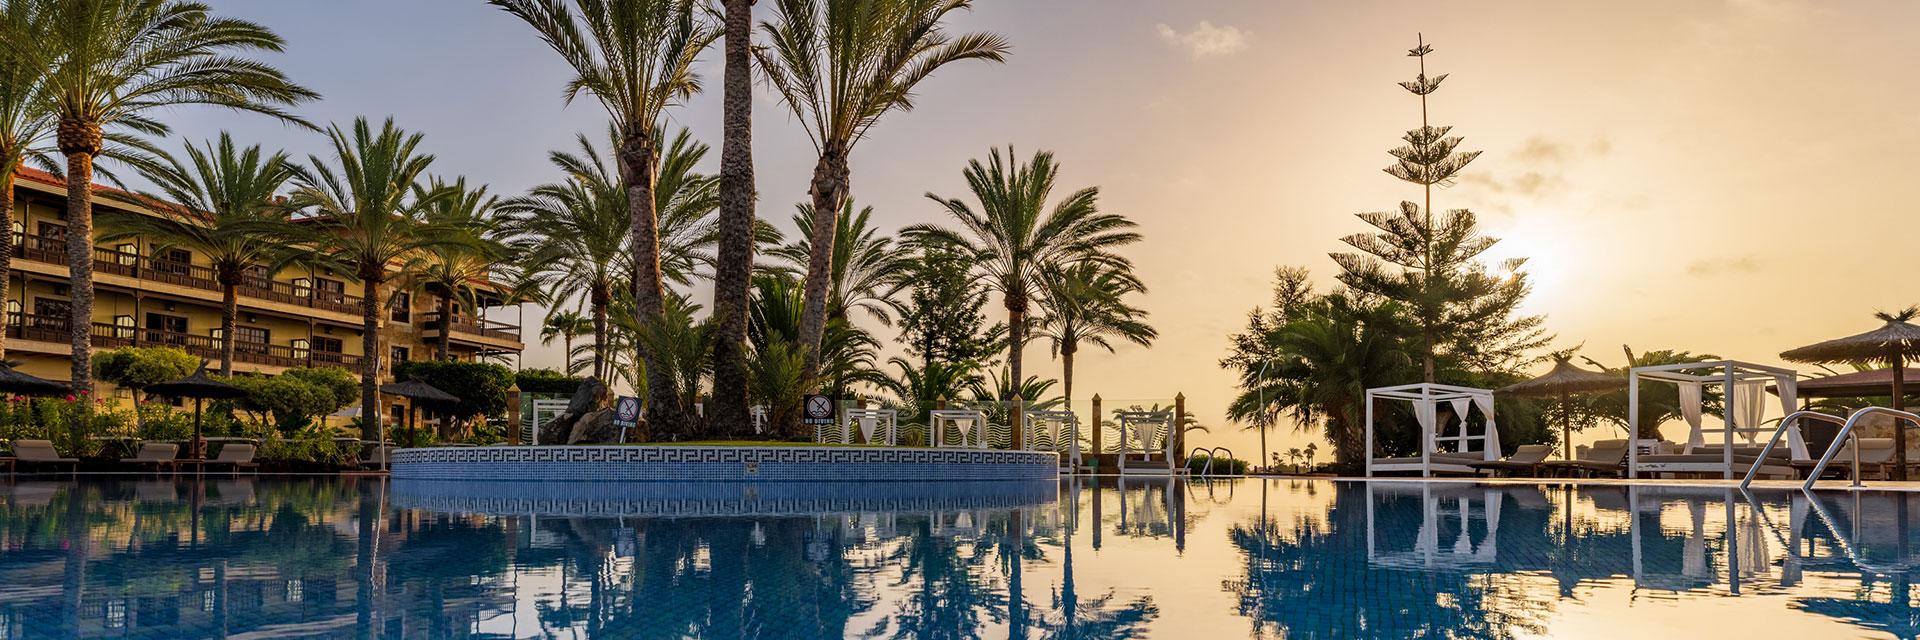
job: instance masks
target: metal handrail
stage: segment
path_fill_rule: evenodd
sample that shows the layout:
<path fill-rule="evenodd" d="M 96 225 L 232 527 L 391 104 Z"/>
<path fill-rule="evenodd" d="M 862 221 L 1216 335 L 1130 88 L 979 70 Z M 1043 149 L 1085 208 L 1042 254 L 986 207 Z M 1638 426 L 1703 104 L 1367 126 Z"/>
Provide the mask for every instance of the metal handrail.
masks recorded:
<path fill-rule="evenodd" d="M 1206 448 L 1196 446 L 1187 455 L 1188 460 L 1196 456 L 1194 454 L 1203 454 L 1207 456 L 1207 460 L 1202 470 L 1199 475 L 1203 477 L 1210 476 L 1213 462 L 1213 457 L 1210 450 Z"/>
<path fill-rule="evenodd" d="M 1920 416 L 1914 413 L 1875 406 L 1860 409 L 1851 414 L 1835 438 L 1835 444 L 1845 439 L 1859 420 L 1865 416 L 1883 413 L 1920 425 Z M 1835 447 L 1830 445 L 1827 451 L 1810 473 L 1802 488 L 1806 490 L 1811 490 L 1837 451 Z M 1860 447 L 1857 441 L 1854 448 L 1856 455 L 1855 486 L 1859 484 L 1858 476 L 1857 457 Z M 1896 424 L 1896 429 L 1907 428 Z"/>
<path fill-rule="evenodd" d="M 1801 418 L 1810 418 L 1838 425 L 1845 425 L 1846 421 L 1834 415 L 1808 410 L 1800 410 L 1789 414 L 1782 418 L 1774 433 L 1761 450 L 1754 463 L 1750 465 L 1745 477 L 1739 485 L 1742 489 L 1746 489 L 1755 478 L 1764 461 L 1790 426 L 1794 426 L 1794 420 Z M 1855 468 L 1854 475 L 1857 481 L 1859 475 L 1858 460 L 1858 446 L 1856 442 L 1855 451 Z M 1829 454 L 1843 439 L 1837 435 L 1828 448 Z"/>
<path fill-rule="evenodd" d="M 1209 466 L 1215 460 L 1221 459 L 1219 453 L 1223 452 L 1226 454 L 1224 459 L 1233 460 L 1234 458 L 1232 450 L 1225 447 L 1216 446 L 1209 450 Z"/>

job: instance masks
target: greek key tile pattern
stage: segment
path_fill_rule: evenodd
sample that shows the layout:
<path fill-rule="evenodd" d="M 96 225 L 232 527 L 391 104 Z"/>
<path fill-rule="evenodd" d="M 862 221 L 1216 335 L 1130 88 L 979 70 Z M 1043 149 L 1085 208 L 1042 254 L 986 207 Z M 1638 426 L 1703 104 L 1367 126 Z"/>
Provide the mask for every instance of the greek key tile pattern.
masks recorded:
<path fill-rule="evenodd" d="M 861 513 L 941 512 L 1019 508 L 1051 503 L 1058 498 L 1058 483 L 1052 480 L 984 481 L 942 483 L 858 482 L 776 482 L 494 483 L 398 479 L 393 486 L 394 504 L 404 508 L 470 515 L 521 515 L 586 517 L 648 516 L 655 517 L 783 516 Z"/>
<path fill-rule="evenodd" d="M 397 479 L 441 480 L 578 481 L 860 481 L 917 480 L 925 481 L 1054 479 L 1058 472 L 1056 452 L 965 449 L 747 446 L 740 447 L 664 446 L 543 446 L 440 447 L 396 450 L 392 456 L 392 476 Z"/>

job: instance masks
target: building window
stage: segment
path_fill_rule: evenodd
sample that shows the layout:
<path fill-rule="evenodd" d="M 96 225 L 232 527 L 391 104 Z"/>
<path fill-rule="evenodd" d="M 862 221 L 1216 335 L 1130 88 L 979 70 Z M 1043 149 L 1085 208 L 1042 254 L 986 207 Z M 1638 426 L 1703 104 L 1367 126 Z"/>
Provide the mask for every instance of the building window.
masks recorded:
<path fill-rule="evenodd" d="M 390 369 L 397 366 L 398 364 L 409 360 L 410 352 L 408 347 L 392 347 Z"/>
<path fill-rule="evenodd" d="M 310 340 L 306 339 L 295 339 L 291 341 L 292 354 L 295 359 L 305 360 L 310 352 Z"/>
<path fill-rule="evenodd" d="M 104 620 L 106 628 L 115 629 L 124 628 L 126 621 L 126 601 L 122 599 L 106 601 L 104 609 Z"/>
<path fill-rule="evenodd" d="M 245 326 L 236 326 L 237 343 L 241 344 L 264 345 L 270 344 L 270 330 L 265 328 Z"/>
<path fill-rule="evenodd" d="M 343 281 L 321 278 L 315 281 L 314 285 L 319 295 L 319 297 L 326 300 L 338 302 L 344 299 L 345 289 L 345 285 Z"/>
<path fill-rule="evenodd" d="M 294 296 L 305 298 L 311 296 L 312 290 L 312 281 L 307 278 L 297 278 L 292 281 Z"/>
<path fill-rule="evenodd" d="M 16 300 L 8 300 L 6 304 L 6 312 L 10 318 L 19 316 L 23 311 L 23 307 L 21 302 Z"/>
<path fill-rule="evenodd" d="M 66 233 L 66 229 L 65 225 L 43 221 L 38 223 L 37 227 L 38 235 L 45 240 L 60 240 L 65 238 Z"/>
<path fill-rule="evenodd" d="M 395 322 L 406 323 L 410 323 L 410 316 L 411 298 L 409 293 L 403 292 L 397 292 L 393 294 L 391 308 L 390 319 Z"/>
<path fill-rule="evenodd" d="M 114 333 L 115 337 L 121 339 L 133 339 L 136 325 L 134 316 L 130 315 L 118 315 L 113 317 Z"/>
<path fill-rule="evenodd" d="M 138 253 L 137 246 L 132 243 L 124 243 L 116 246 L 116 251 L 117 255 L 115 260 L 119 265 L 131 267 L 137 264 L 138 260 Z"/>

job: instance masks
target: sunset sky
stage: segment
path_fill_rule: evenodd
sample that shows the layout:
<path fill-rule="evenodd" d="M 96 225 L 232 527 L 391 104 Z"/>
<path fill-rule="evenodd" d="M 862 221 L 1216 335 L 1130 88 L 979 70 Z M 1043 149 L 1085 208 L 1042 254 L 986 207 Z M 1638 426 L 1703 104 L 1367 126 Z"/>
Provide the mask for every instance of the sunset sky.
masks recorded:
<path fill-rule="evenodd" d="M 853 192 L 886 229 L 943 219 L 923 192 L 964 197 L 961 168 L 996 145 L 1057 153 L 1065 189 L 1100 186 L 1102 209 L 1137 220 L 1148 240 L 1129 250 L 1151 292 L 1139 301 L 1163 336 L 1154 346 L 1080 357 L 1075 393 L 1116 400 L 1165 401 L 1180 391 L 1212 434 L 1197 437 L 1253 457 L 1255 438 L 1223 420 L 1233 378 L 1216 364 L 1250 308 L 1265 303 L 1274 266 L 1300 264 L 1330 283 L 1340 237 L 1364 228 L 1351 214 L 1389 208 L 1419 192 L 1381 172 L 1400 133 L 1419 124 L 1418 101 L 1394 84 L 1416 73 L 1407 52 L 1421 31 L 1435 48 L 1429 71 L 1453 74 L 1432 101 L 1433 117 L 1485 153 L 1435 205 L 1479 211 L 1487 233 L 1503 239 L 1493 257 L 1526 256 L 1537 287 L 1525 310 L 1546 315 L 1557 346 L 1586 345 L 1584 353 L 1617 366 L 1621 347 L 1686 349 L 1772 364 L 1781 350 L 1872 327 L 1871 312 L 1920 301 L 1920 292 L 1900 278 L 1920 186 L 1906 170 L 1920 144 L 1920 85 L 1910 79 L 1920 56 L 1911 39 L 1920 4 L 1901 2 L 1800 3 L 1775 0 L 1573 3 L 1509 2 L 1262 2 L 1114 0 L 983 0 L 955 28 L 998 31 L 1013 43 L 1006 65 L 960 64 L 922 85 L 916 110 L 889 115 L 854 152 Z M 485 182 L 504 195 L 556 178 L 544 154 L 605 127 L 597 104 L 564 105 L 560 86 L 571 74 L 525 25 L 477 0 L 214 0 L 220 12 L 265 22 L 289 40 L 288 53 L 269 59 L 326 98 L 300 111 L 319 122 L 394 115 L 403 127 L 424 132 L 438 172 Z M 783 226 L 805 193 L 814 151 L 787 111 L 761 86 L 754 130 L 762 214 Z M 301 155 L 323 151 L 324 138 L 251 116 L 188 108 L 169 116 L 179 135 L 199 141 L 221 130 Z M 710 90 L 670 115 L 718 147 L 720 74 L 717 48 L 703 62 Z M 1029 371 L 1058 376 L 1045 345 L 1029 350 Z M 558 345 L 527 350 L 526 366 L 558 366 Z M 1274 449 L 1305 444 L 1305 435 L 1277 433 Z M 534 333 L 542 315 L 529 307 L 524 324 Z"/>

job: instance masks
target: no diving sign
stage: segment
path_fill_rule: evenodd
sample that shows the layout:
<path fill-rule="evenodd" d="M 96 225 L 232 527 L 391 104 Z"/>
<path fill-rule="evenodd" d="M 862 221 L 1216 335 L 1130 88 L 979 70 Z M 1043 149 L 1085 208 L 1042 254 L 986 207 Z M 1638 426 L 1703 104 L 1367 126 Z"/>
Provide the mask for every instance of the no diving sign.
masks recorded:
<path fill-rule="evenodd" d="M 621 430 L 620 442 L 626 443 L 627 431 L 637 425 L 641 410 L 641 404 L 639 398 L 630 396 L 622 396 L 617 399 L 614 414 L 614 425 Z"/>
<path fill-rule="evenodd" d="M 803 406 L 803 424 L 820 426 L 834 424 L 835 414 L 835 404 L 831 396 L 814 394 L 805 395 Z"/>

